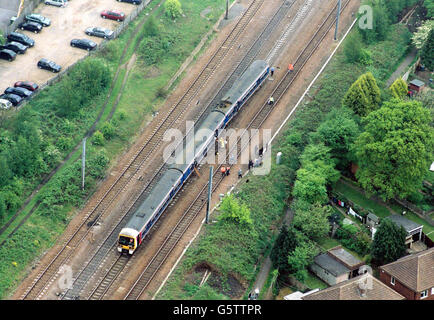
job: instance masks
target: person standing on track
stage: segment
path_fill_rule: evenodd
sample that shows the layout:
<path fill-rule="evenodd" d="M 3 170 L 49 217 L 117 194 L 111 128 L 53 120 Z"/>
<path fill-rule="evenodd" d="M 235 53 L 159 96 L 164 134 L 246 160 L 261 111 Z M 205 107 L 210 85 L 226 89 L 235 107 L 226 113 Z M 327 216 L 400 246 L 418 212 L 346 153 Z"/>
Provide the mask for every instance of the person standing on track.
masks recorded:
<path fill-rule="evenodd" d="M 224 165 L 220 167 L 222 168 L 220 169 L 222 174 L 222 177 L 226 176 L 226 168 Z"/>
<path fill-rule="evenodd" d="M 226 169 L 227 176 L 231 175 L 230 174 L 230 166 L 227 166 Z"/>
<path fill-rule="evenodd" d="M 241 179 L 242 177 L 242 171 L 241 167 L 238 171 L 238 178 Z"/>
<path fill-rule="evenodd" d="M 275 98 L 271 97 L 269 99 L 268 105 L 273 105 L 274 103 L 274 99 Z"/>
<path fill-rule="evenodd" d="M 274 67 L 271 67 L 270 72 L 270 76 L 272 77 L 274 73 L 275 69 Z"/>

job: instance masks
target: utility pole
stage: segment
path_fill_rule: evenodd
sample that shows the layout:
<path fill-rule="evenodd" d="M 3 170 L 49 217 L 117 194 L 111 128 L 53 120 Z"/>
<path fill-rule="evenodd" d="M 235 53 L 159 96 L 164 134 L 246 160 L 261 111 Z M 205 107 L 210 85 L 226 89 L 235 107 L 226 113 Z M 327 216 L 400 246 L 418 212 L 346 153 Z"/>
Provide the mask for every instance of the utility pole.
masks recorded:
<path fill-rule="evenodd" d="M 86 138 L 87 140 L 86 136 L 83 140 L 82 157 L 82 190 L 84 190 L 85 176 L 85 169 L 86 151 Z"/>
<path fill-rule="evenodd" d="M 225 18 L 227 21 L 228 17 L 228 13 L 229 5 L 229 0 L 227 0 L 226 3 L 226 13 Z"/>
<path fill-rule="evenodd" d="M 210 169 L 209 179 L 208 192 L 208 197 L 206 213 L 206 219 L 205 221 L 207 225 L 209 221 L 209 214 L 211 198 L 212 190 L 212 183 L 213 171 L 213 167 L 211 164 Z"/>
<path fill-rule="evenodd" d="M 334 38 L 335 42 L 337 39 L 338 29 L 340 16 L 341 8 L 341 0 L 338 0 L 338 8 L 336 21 L 336 25 Z"/>

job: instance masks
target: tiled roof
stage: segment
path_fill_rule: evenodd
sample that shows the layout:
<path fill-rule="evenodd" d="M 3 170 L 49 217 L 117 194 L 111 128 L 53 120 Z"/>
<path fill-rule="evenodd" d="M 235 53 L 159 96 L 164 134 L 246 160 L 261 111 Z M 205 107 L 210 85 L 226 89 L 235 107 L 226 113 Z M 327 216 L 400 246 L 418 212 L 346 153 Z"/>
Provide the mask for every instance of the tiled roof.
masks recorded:
<path fill-rule="evenodd" d="M 375 278 L 368 273 L 345 281 L 331 287 L 306 296 L 302 297 L 303 300 L 401 300 L 405 299 L 404 297 Z M 367 289 L 365 295 L 363 295 L 359 285 L 361 281 L 366 283 L 368 279 L 368 283 L 372 283 L 372 287 Z"/>
<path fill-rule="evenodd" d="M 418 253 L 406 256 L 396 261 L 380 267 L 382 269 L 395 278 L 401 283 L 416 292 L 420 292 L 430 288 L 434 287 L 434 247 Z"/>
<path fill-rule="evenodd" d="M 332 274 L 336 277 L 349 272 L 350 271 L 346 266 L 332 258 L 326 252 L 315 257 L 314 262 L 316 264 L 321 267 L 321 268 L 326 270 Z"/>

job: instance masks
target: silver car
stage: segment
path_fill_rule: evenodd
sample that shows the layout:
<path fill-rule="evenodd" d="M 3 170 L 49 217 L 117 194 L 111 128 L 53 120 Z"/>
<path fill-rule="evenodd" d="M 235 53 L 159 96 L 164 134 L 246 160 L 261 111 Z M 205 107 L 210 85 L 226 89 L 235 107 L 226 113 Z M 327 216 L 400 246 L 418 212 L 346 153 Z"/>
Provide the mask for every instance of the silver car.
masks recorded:
<path fill-rule="evenodd" d="M 59 7 L 65 7 L 67 5 L 68 1 L 66 0 L 45 0 L 44 3 L 48 5 L 51 5 Z"/>
<path fill-rule="evenodd" d="M 87 28 L 85 31 L 86 34 L 90 36 L 94 36 L 106 39 L 112 39 L 114 34 L 114 32 L 108 29 L 100 27 L 90 27 L 92 28 Z"/>

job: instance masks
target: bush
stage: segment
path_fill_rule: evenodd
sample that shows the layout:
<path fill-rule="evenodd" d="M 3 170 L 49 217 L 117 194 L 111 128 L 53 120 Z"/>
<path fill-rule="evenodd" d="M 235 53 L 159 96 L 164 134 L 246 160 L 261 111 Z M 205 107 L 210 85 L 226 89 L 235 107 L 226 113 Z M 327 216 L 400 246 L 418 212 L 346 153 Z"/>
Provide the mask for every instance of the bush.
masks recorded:
<path fill-rule="evenodd" d="M 179 1 L 180 0 L 167 0 L 164 5 L 165 7 L 165 12 L 167 16 L 173 19 L 175 19 L 180 16 L 181 16 L 182 13 L 181 4 Z"/>
<path fill-rule="evenodd" d="M 106 140 L 110 140 L 112 138 L 116 135 L 116 129 L 113 125 L 112 122 L 106 122 L 102 125 L 101 130 L 101 132 Z"/>
<path fill-rule="evenodd" d="M 104 136 L 99 130 L 95 132 L 92 139 L 92 143 L 95 145 L 101 146 L 104 145 L 105 139 L 104 140 Z"/>

